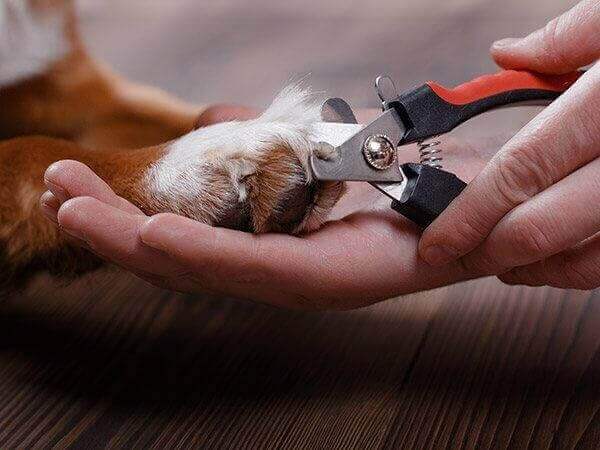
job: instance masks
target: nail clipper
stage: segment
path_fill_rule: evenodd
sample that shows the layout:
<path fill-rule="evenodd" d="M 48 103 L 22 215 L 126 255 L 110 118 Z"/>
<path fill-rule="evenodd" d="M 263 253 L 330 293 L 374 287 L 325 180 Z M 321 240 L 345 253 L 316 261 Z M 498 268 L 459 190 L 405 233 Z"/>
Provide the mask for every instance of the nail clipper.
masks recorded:
<path fill-rule="evenodd" d="M 324 103 L 321 122 L 317 127 L 329 152 L 316 151 L 311 157 L 310 164 L 315 179 L 330 181 L 363 181 L 368 182 L 392 199 L 392 208 L 421 227 L 427 228 L 468 185 L 457 176 L 442 169 L 437 141 L 430 140 L 451 131 L 459 125 L 480 114 L 498 108 L 528 104 L 547 105 L 569 88 L 584 72 L 555 76 L 510 70 L 480 77 L 449 90 L 434 81 L 398 95 L 391 77 L 379 76 L 374 84 L 382 105 L 382 114 L 364 127 L 358 125 L 351 107 L 341 98 L 331 98 Z M 399 163 L 397 153 L 410 143 L 418 143 L 421 160 L 417 163 Z"/>

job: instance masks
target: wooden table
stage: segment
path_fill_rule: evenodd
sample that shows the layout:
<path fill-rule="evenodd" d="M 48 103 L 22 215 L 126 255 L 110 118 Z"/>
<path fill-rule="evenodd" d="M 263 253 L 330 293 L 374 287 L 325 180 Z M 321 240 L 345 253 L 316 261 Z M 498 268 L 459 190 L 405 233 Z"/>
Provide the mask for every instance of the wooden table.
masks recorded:
<path fill-rule="evenodd" d="M 505 287 L 492 278 L 389 301 L 360 311 L 341 313 L 304 313 L 284 311 L 234 300 L 198 299 L 157 290 L 128 275 L 109 273 L 78 282 L 75 286 L 48 294 L 48 282 L 42 279 L 28 294 L 0 306 L 0 448 L 60 447 L 87 448 L 113 447 L 280 448 L 527 448 L 598 448 L 600 437 L 600 293 Z"/>
<path fill-rule="evenodd" d="M 61 447 L 86 448 L 114 447 L 291 448 L 591 448 L 600 446 L 600 293 L 506 287 L 491 278 L 389 301 L 364 310 L 345 313 L 294 313 L 232 300 L 187 297 L 155 289 L 126 274 L 110 273 L 93 276 L 62 290 L 42 278 L 28 292 L 0 305 L 0 448 Z M 383 0 L 366 7 L 367 2 L 329 1 L 310 6 L 299 0 L 285 2 L 229 0 L 199 3 L 195 0 L 81 0 L 84 30 L 93 49 L 128 75 L 149 81 L 197 101 L 235 101 L 263 106 L 291 74 L 313 72 L 312 84 L 363 105 L 375 105 L 370 83 L 377 71 L 390 71 L 402 88 L 433 77 L 450 84 L 494 68 L 486 55 L 488 43 L 495 38 L 526 33 L 575 2 L 560 0 L 509 1 L 470 0 L 403 2 Z M 516 124 L 512 114 L 494 120 L 497 131 Z M 468 133 L 494 130 L 494 126 L 473 127 Z"/>

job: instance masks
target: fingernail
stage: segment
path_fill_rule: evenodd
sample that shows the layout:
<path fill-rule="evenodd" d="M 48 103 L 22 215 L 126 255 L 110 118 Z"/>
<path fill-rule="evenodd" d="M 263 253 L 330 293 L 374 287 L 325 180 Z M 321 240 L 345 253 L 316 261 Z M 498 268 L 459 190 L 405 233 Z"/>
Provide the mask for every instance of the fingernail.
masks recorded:
<path fill-rule="evenodd" d="M 57 225 L 58 223 L 57 215 L 60 204 L 57 198 L 50 192 L 45 192 L 40 198 L 40 209 L 44 216 Z"/>
<path fill-rule="evenodd" d="M 455 249 L 451 247 L 447 246 L 438 245 L 434 245 L 425 249 L 422 254 L 423 259 L 429 264 L 433 266 L 438 266 L 446 264 L 458 258 L 460 253 Z"/>
<path fill-rule="evenodd" d="M 44 182 L 48 189 L 59 199 L 61 203 L 65 202 L 71 198 L 67 191 L 63 188 L 45 179 Z"/>
<path fill-rule="evenodd" d="M 496 41 L 492 44 L 492 48 L 498 50 L 502 50 L 511 47 L 513 47 L 518 44 L 521 40 L 520 38 L 507 38 L 500 40 Z"/>

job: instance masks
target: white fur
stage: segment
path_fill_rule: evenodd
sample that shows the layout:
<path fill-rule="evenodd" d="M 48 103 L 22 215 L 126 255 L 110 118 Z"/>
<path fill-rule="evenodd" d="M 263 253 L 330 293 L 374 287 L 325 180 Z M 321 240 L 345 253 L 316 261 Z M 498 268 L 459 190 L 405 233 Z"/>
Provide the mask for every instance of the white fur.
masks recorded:
<path fill-rule="evenodd" d="M 165 199 L 173 208 L 173 200 L 187 204 L 194 203 L 197 207 L 202 207 L 211 191 L 207 183 L 207 172 L 217 167 L 226 170 L 236 191 L 237 201 L 244 201 L 247 194 L 243 179 L 257 170 L 256 164 L 261 154 L 277 146 L 285 146 L 293 150 L 303 166 L 309 182 L 308 158 L 319 139 L 319 130 L 315 126 L 320 120 L 320 103 L 307 91 L 295 85 L 286 88 L 277 96 L 269 108 L 258 118 L 250 121 L 224 123 L 197 130 L 173 142 L 168 148 L 166 155 L 154 164 L 147 175 L 145 184 L 156 199 Z"/>
<path fill-rule="evenodd" d="M 35 13 L 29 0 L 0 0 L 0 86 L 8 85 L 44 72 L 49 66 L 64 56 L 69 51 L 69 45 L 65 33 L 65 19 L 61 11 L 49 10 L 43 13 L 39 12 Z"/>

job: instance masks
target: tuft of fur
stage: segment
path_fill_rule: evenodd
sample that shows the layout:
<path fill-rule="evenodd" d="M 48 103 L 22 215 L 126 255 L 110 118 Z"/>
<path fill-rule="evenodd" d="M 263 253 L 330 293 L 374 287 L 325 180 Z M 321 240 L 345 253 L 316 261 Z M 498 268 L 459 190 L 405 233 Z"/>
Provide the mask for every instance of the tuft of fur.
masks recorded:
<path fill-rule="evenodd" d="M 284 88 L 264 113 L 256 119 L 243 122 L 228 122 L 197 130 L 171 143 L 163 157 L 152 165 L 146 176 L 145 183 L 152 194 L 153 210 L 167 209 L 210 224 L 221 224 L 225 218 L 246 213 L 245 227 L 257 232 L 282 231 L 297 233 L 314 229 L 321 225 L 343 192 L 342 183 L 318 183 L 312 180 L 308 164 L 310 154 L 317 149 L 315 124 L 320 121 L 321 102 L 310 91 L 297 84 Z"/>

